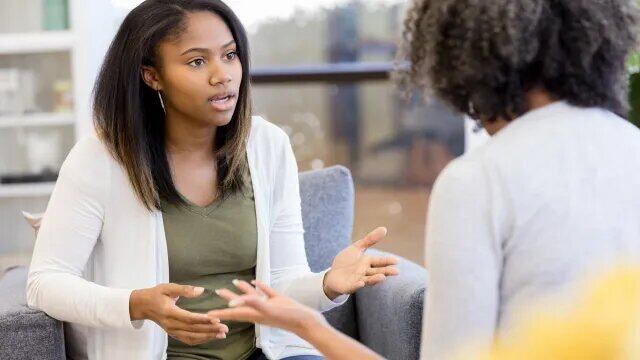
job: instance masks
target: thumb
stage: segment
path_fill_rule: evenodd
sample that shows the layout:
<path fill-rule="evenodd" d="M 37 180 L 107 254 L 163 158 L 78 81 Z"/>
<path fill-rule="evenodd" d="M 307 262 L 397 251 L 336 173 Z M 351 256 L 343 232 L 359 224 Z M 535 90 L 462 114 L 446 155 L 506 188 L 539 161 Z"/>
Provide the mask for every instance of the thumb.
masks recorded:
<path fill-rule="evenodd" d="M 166 288 L 164 289 L 163 293 L 171 297 L 184 297 L 191 298 L 200 296 L 204 292 L 204 288 L 200 287 L 196 287 L 189 285 L 171 284 L 167 284 Z"/>
<path fill-rule="evenodd" d="M 378 227 L 363 238 L 353 243 L 353 245 L 362 250 L 365 250 L 372 246 L 373 246 L 383 239 L 387 234 L 387 229 L 384 227 Z"/>

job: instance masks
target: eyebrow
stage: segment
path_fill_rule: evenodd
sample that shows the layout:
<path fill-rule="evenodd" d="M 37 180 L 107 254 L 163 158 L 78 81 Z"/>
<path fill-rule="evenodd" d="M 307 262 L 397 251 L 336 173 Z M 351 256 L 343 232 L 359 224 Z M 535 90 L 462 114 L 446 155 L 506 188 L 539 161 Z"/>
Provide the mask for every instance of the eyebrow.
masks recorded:
<path fill-rule="evenodd" d="M 208 53 L 210 52 L 210 50 L 206 48 L 190 48 L 182 53 L 180 56 L 182 56 L 191 52 L 195 52 Z M 221 48 L 226 48 L 233 44 L 235 44 L 235 40 L 232 40 L 227 43 L 221 46 Z"/>

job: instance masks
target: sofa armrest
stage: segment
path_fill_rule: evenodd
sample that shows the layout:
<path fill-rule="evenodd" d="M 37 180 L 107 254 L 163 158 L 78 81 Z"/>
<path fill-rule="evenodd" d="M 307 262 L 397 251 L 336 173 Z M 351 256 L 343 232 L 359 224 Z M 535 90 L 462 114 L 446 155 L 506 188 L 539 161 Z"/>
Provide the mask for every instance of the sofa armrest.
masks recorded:
<path fill-rule="evenodd" d="M 427 282 L 427 274 L 426 269 L 401 257 L 393 255 L 401 260 L 398 266 L 401 275 L 394 277 L 390 277 L 381 285 L 365 288 L 356 293 L 356 310 L 358 322 L 358 329 L 361 342 L 386 358 L 392 360 L 398 359 L 409 360 L 419 358 L 422 324 L 423 306 Z M 376 256 L 387 256 L 392 254 L 369 249 L 368 254 Z"/>
<path fill-rule="evenodd" d="M 61 360 L 66 358 L 65 351 L 63 324 L 40 311 L 28 308 L 26 304 L 26 284 L 27 270 L 24 266 L 8 270 L 0 279 L 0 359 L 32 359 Z"/>

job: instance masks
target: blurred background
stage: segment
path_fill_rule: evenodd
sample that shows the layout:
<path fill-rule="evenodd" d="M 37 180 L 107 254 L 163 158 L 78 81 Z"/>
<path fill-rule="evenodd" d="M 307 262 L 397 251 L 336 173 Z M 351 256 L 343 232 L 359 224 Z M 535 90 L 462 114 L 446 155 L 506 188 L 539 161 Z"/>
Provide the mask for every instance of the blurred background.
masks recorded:
<path fill-rule="evenodd" d="M 434 101 L 423 102 L 418 95 L 406 101 L 390 79 L 405 12 L 409 2 L 405 0 L 307 0 L 303 2 L 290 0 L 230 0 L 226 3 L 236 11 L 248 30 L 252 49 L 254 112 L 282 127 L 290 136 L 301 172 L 339 164 L 349 168 L 354 176 L 356 195 L 354 238 L 362 237 L 371 229 L 383 225 L 389 227 L 389 239 L 379 247 L 422 264 L 426 209 L 430 189 L 437 175 L 449 161 L 485 139 L 486 134 L 473 132 L 471 123 Z M 44 211 L 62 161 L 75 142 L 92 130 L 91 109 L 91 89 L 105 52 L 120 22 L 141 0 L 0 0 L 0 235 L 0 272 L 5 265 L 28 262 L 35 236 L 20 211 L 39 213 Z"/>

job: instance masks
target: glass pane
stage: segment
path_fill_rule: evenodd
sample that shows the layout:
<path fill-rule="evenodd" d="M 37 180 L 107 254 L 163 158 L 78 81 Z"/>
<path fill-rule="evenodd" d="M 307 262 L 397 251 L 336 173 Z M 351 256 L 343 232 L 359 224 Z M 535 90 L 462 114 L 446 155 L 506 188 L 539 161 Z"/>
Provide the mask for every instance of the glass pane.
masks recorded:
<path fill-rule="evenodd" d="M 382 0 L 352 1 L 328 1 L 324 0 L 305 1 L 302 6 L 290 1 L 258 2 L 238 0 L 227 2 L 238 14 L 248 30 L 252 52 L 254 67 L 264 67 L 345 62 L 380 62 L 393 60 L 396 52 L 396 43 L 399 38 L 405 6 L 405 1 Z"/>
<path fill-rule="evenodd" d="M 255 112 L 282 127 L 290 136 L 300 171 L 315 169 L 338 164 L 347 166 L 352 172 L 356 186 L 356 200 L 354 237 L 358 239 L 377 226 L 388 226 L 391 240 L 379 246 L 422 264 L 426 210 L 429 191 L 437 175 L 451 159 L 462 154 L 464 150 L 464 119 L 453 114 L 437 102 L 425 104 L 415 99 L 409 103 L 401 99 L 394 85 L 387 81 L 343 84 L 287 84 L 254 86 Z"/>

